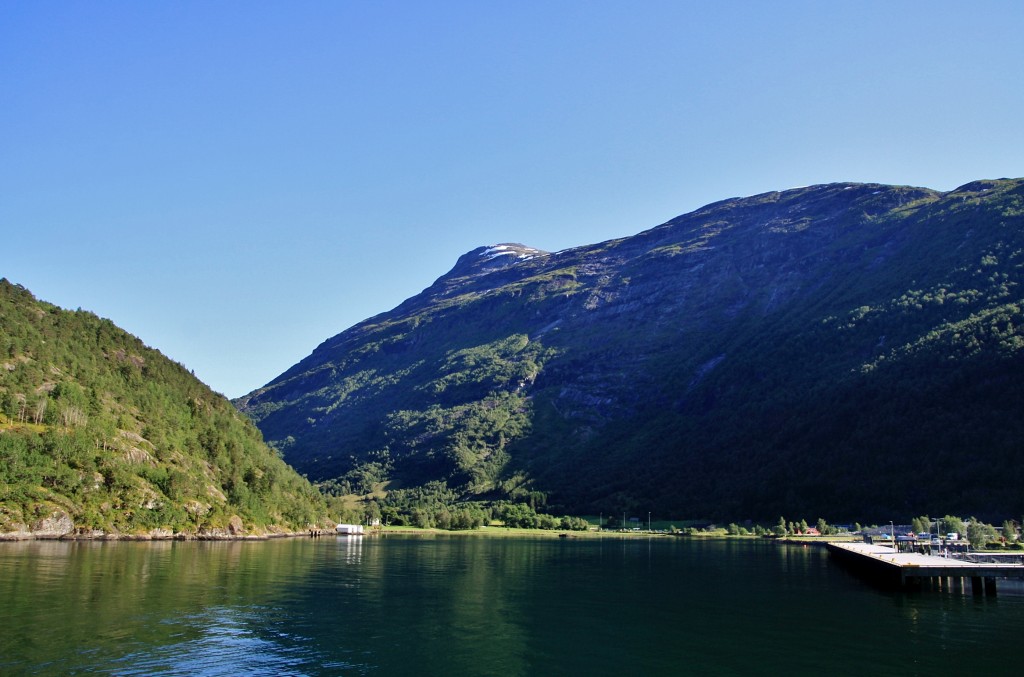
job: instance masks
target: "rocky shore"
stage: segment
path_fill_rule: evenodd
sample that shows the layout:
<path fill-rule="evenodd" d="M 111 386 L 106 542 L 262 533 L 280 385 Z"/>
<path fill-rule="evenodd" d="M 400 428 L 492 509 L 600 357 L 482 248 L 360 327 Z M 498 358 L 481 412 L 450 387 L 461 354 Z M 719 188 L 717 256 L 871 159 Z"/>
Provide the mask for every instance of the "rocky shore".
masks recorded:
<path fill-rule="evenodd" d="M 113 541 L 165 541 L 169 540 L 186 541 L 253 540 L 260 540 L 308 535 L 310 530 L 296 531 L 276 526 L 257 529 L 246 529 L 239 516 L 233 516 L 226 527 L 201 528 L 194 532 L 177 532 L 167 529 L 153 529 L 147 532 L 134 533 L 109 532 L 102 530 L 75 526 L 71 516 L 63 511 L 56 511 L 51 515 L 28 524 L 16 523 L 5 523 L 5 531 L 0 532 L 0 541 L 50 540 Z"/>

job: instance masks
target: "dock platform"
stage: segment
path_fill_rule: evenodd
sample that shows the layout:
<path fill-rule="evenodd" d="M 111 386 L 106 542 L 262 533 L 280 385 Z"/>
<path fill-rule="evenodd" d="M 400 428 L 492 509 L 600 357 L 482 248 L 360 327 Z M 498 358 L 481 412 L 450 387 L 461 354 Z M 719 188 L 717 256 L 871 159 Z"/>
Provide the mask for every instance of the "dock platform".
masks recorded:
<path fill-rule="evenodd" d="M 973 594 L 996 595 L 996 579 L 1024 579 L 1024 564 L 981 562 L 937 555 L 897 552 L 892 546 L 863 543 L 837 543 L 827 543 L 830 556 L 859 573 L 880 583 L 905 587 L 929 585 L 940 588 L 964 589 L 965 581 L 969 580 Z"/>

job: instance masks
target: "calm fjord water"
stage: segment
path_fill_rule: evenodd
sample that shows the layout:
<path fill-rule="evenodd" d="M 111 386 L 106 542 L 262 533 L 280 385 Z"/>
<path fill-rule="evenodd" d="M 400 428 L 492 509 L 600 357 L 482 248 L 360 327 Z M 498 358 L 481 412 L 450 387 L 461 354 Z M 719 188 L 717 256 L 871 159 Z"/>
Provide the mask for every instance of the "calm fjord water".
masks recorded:
<path fill-rule="evenodd" d="M 390 536 L 379 538 L 288 539 L 265 542 L 173 543 L 98 543 L 38 542 L 0 543 L 0 674 L 233 675 L 673 675 L 696 674 L 1012 674 L 1024 625 L 1024 594 L 1004 587 L 996 599 L 930 592 L 887 592 L 872 588 L 830 563 L 824 550 L 753 541 L 709 541 L 678 539 L 507 539 L 458 536 Z"/>

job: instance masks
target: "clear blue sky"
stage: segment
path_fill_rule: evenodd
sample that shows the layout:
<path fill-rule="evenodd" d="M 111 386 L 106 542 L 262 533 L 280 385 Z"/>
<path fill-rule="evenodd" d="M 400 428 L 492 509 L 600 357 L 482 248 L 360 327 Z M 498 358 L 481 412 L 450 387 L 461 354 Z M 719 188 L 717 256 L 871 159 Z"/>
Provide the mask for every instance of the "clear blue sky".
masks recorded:
<path fill-rule="evenodd" d="M 974 179 L 1024 175 L 1024 2 L 770 2 L 602 1 L 61 2 L 7 0 L 0 4 L 0 275 L 63 307 L 88 309 L 111 320 L 186 366 L 217 391 L 236 397 L 268 382 L 329 337 L 420 292 L 475 246 L 513 241 L 552 251 L 633 234 L 718 199 L 831 181 L 884 182 L 948 190 Z"/>

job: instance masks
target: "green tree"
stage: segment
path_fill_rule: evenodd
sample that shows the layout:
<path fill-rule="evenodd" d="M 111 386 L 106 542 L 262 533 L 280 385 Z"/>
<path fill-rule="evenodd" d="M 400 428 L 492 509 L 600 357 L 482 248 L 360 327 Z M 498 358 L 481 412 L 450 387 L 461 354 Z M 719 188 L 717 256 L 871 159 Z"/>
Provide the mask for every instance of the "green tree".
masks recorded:
<path fill-rule="evenodd" d="M 940 522 L 942 534 L 951 533 L 955 533 L 963 535 L 965 532 L 965 524 L 961 518 L 949 515 L 945 515 Z"/>
<path fill-rule="evenodd" d="M 381 510 L 379 504 L 375 501 L 367 501 L 364 511 L 364 519 L 371 524 L 381 519 Z"/>
<path fill-rule="evenodd" d="M 411 510 L 411 522 L 413 526 L 420 528 L 431 528 L 433 524 L 428 512 L 422 508 L 416 507 Z"/>
<path fill-rule="evenodd" d="M 381 517 L 382 523 L 386 526 L 402 526 L 406 524 L 405 517 L 400 513 L 398 508 L 391 505 L 381 506 Z"/>
<path fill-rule="evenodd" d="M 994 527 L 988 524 L 982 523 L 972 516 L 966 525 L 966 534 L 972 548 L 982 548 L 987 544 L 997 540 L 998 536 Z"/>
<path fill-rule="evenodd" d="M 787 525 L 785 518 L 780 516 L 777 525 L 773 528 L 773 532 L 777 537 L 782 537 L 786 536 L 788 532 Z"/>

